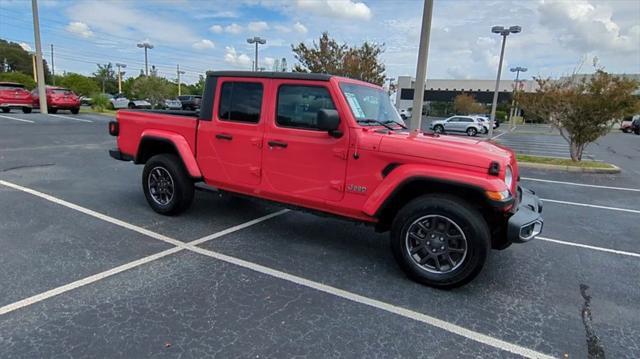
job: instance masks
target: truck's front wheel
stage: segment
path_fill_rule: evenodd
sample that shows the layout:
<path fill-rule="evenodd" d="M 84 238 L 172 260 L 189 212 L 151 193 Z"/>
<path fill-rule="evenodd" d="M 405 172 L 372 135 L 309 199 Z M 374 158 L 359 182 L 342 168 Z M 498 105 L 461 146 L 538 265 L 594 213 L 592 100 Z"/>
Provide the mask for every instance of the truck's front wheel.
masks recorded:
<path fill-rule="evenodd" d="M 176 155 L 170 154 L 161 154 L 151 157 L 146 163 L 143 172 L 142 183 L 145 196 L 149 204 L 153 210 L 161 214 L 168 215 L 176 215 L 186 210 L 192 204 L 194 193 L 194 185 L 192 180 L 188 175 L 181 161 Z"/>
<path fill-rule="evenodd" d="M 490 236 L 488 227 L 480 212 L 456 197 L 443 195 L 426 195 L 413 200 L 400 210 L 393 222 L 391 232 L 391 245 L 394 256 L 407 275 L 420 283 L 439 288 L 451 288 L 460 286 L 470 281 L 481 271 L 490 247 Z"/>

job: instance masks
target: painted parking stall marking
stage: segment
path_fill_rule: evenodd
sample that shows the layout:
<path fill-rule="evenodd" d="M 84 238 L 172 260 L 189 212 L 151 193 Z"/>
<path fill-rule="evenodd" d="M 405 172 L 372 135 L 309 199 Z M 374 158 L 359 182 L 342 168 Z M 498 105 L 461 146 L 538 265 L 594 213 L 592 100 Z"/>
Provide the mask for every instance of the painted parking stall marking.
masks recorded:
<path fill-rule="evenodd" d="M 576 206 L 593 208 L 624 212 L 640 214 L 640 210 L 613 207 L 598 205 L 566 201 L 556 200 L 544 198 L 540 198 L 546 203 L 553 203 L 569 205 Z"/>
<path fill-rule="evenodd" d="M 65 119 L 76 121 L 89 123 L 93 123 L 93 121 L 85 119 L 74 117 L 62 115 L 53 114 L 49 114 L 49 116 Z"/>
<path fill-rule="evenodd" d="M 561 181 L 550 180 L 544 179 L 525 177 L 521 177 L 522 180 L 558 184 L 575 186 L 584 187 L 598 188 L 603 189 L 618 190 L 623 191 L 640 192 L 640 189 L 623 187 L 606 186 L 600 185 L 595 185 L 580 183 Z"/>
<path fill-rule="evenodd" d="M 22 119 L 8 116 L 2 115 L 0 115 L 0 118 L 11 120 L 28 123 L 35 123 L 34 121 L 30 120 Z"/>

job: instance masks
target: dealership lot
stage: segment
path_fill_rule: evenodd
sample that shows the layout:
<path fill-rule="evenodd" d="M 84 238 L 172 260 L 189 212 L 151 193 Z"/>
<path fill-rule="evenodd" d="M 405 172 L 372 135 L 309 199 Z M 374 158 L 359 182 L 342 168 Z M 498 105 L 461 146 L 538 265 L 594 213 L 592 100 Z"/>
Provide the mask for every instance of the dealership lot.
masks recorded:
<path fill-rule="evenodd" d="M 162 217 L 148 208 L 140 187 L 141 167 L 110 159 L 105 151 L 115 145 L 106 132 L 107 117 L 96 115 L 26 115 L 14 112 L 0 116 L 0 249 L 0 357 L 104 356 L 269 357 L 307 356 L 312 357 L 559 357 L 582 358 L 602 351 L 609 357 L 640 357 L 640 179 L 635 173 L 640 170 L 640 143 L 635 136 L 606 138 L 593 148 L 598 160 L 612 151 L 625 154 L 621 175 L 602 175 L 522 170 L 523 185 L 535 190 L 545 201 L 543 238 L 493 253 L 480 276 L 467 286 L 449 291 L 435 290 L 407 280 L 396 265 L 389 250 L 387 234 L 377 234 L 369 227 L 292 211 L 257 201 L 198 190 L 193 208 L 180 217 Z"/>

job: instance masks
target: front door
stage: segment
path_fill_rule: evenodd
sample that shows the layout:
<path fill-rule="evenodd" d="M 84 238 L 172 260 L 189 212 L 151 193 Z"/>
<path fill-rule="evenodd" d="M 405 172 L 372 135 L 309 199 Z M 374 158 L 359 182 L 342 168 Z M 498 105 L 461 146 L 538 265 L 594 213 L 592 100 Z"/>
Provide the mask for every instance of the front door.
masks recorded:
<path fill-rule="evenodd" d="M 198 158 L 204 176 L 208 183 L 225 187 L 244 189 L 253 188 L 261 182 L 261 155 L 264 123 L 263 96 L 269 80 L 260 79 L 219 78 L 217 82 L 216 94 L 220 94 L 214 104 L 212 121 L 200 121 L 198 132 Z"/>
<path fill-rule="evenodd" d="M 283 199 L 307 200 L 309 204 L 341 200 L 344 193 L 344 180 L 346 174 L 348 135 L 346 123 L 342 121 L 339 128 L 344 135 L 338 138 L 332 136 L 317 127 L 317 112 L 322 109 L 336 109 L 335 102 L 336 95 L 328 84 L 298 80 L 273 80 L 271 85 L 276 98 L 274 122 L 270 120 L 266 128 L 263 154 L 264 168 L 263 188 L 274 196 Z"/>

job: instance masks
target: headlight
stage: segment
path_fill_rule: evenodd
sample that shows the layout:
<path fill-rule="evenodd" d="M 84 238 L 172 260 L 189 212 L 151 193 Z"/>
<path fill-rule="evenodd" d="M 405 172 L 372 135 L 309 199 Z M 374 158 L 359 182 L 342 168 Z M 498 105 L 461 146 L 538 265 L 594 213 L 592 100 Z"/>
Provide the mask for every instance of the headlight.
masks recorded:
<path fill-rule="evenodd" d="M 510 166 L 507 166 L 506 168 L 504 181 L 508 188 L 511 189 L 512 187 L 513 179 L 513 175 L 512 170 Z"/>

